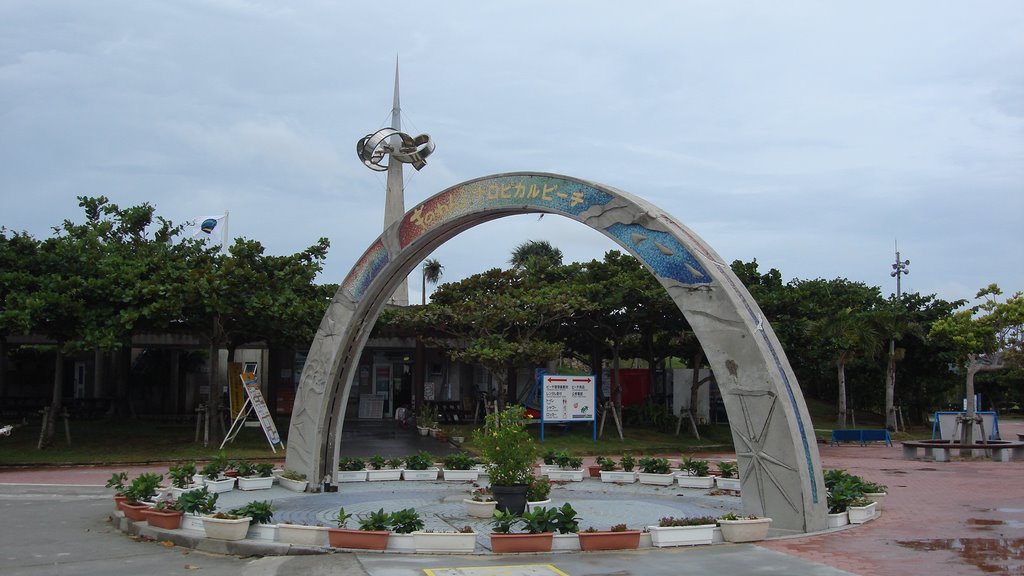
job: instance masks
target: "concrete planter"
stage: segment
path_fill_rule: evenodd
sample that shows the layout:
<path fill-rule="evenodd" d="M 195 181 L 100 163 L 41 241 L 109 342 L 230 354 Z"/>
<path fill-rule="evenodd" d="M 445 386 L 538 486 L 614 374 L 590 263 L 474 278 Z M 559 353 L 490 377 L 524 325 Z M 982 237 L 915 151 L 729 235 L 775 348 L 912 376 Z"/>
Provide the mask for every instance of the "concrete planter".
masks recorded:
<path fill-rule="evenodd" d="M 680 487 L 700 489 L 711 489 L 715 483 L 715 477 L 711 476 L 702 476 L 676 475 L 676 481 Z"/>
<path fill-rule="evenodd" d="M 205 485 L 211 493 L 224 493 L 229 492 L 234 489 L 236 478 L 223 478 L 225 479 L 213 480 L 207 479 Z"/>
<path fill-rule="evenodd" d="M 282 476 L 277 476 L 278 484 L 282 487 L 291 491 L 298 492 L 304 492 L 308 484 L 308 480 L 294 480 L 286 478 Z"/>
<path fill-rule="evenodd" d="M 718 488 L 724 490 L 741 491 L 741 481 L 737 478 L 728 478 L 716 477 L 715 482 Z"/>
<path fill-rule="evenodd" d="M 580 541 L 577 533 L 566 534 L 559 534 L 555 533 L 553 538 L 551 551 L 580 551 Z"/>
<path fill-rule="evenodd" d="M 864 497 L 869 500 L 876 504 L 876 512 L 880 513 L 883 507 L 883 504 L 887 494 L 886 492 L 880 492 L 878 493 L 865 493 Z"/>
<path fill-rule="evenodd" d="M 276 524 L 268 524 L 250 523 L 250 525 L 246 536 L 248 539 L 266 541 L 277 541 L 278 525 Z"/>
<path fill-rule="evenodd" d="M 245 491 L 269 489 L 273 487 L 274 480 L 273 476 L 262 477 L 257 476 L 253 477 L 238 477 L 237 479 L 238 488 Z"/>
<path fill-rule="evenodd" d="M 636 473 L 632 471 L 628 472 L 624 471 L 600 471 L 600 477 L 602 482 L 609 483 L 625 483 L 627 484 L 637 482 L 637 477 Z"/>
<path fill-rule="evenodd" d="M 556 468 L 546 473 L 550 481 L 564 481 L 581 482 L 583 479 L 583 469 L 575 470 Z"/>
<path fill-rule="evenodd" d="M 476 518 L 492 518 L 497 502 L 493 500 L 489 501 L 475 501 L 471 499 L 463 499 L 463 502 L 466 507 L 467 515 Z"/>
<path fill-rule="evenodd" d="M 637 475 L 640 483 L 643 484 L 665 486 L 672 485 L 675 481 L 675 473 L 668 473 L 664 474 L 639 472 Z"/>
<path fill-rule="evenodd" d="M 203 516 L 203 525 L 207 538 L 232 541 L 245 539 L 251 521 L 251 517 L 236 518 L 217 518 L 210 516 Z"/>
<path fill-rule="evenodd" d="M 277 541 L 285 543 L 308 546 L 326 546 L 328 542 L 327 528 L 319 526 L 309 526 L 293 524 L 283 524 L 278 524 L 277 537 Z"/>
<path fill-rule="evenodd" d="M 412 533 L 416 552 L 429 552 L 470 553 L 475 550 L 477 534 L 475 532 L 465 533 L 441 532 L 426 532 L 418 531 Z"/>
<path fill-rule="evenodd" d="M 416 552 L 416 547 L 415 540 L 412 533 L 404 534 L 391 533 L 386 546 L 386 550 L 396 552 Z"/>
<path fill-rule="evenodd" d="M 708 525 L 663 527 L 655 526 L 649 526 L 653 547 L 664 547 L 712 544 L 714 537 L 715 524 Z"/>
<path fill-rule="evenodd" d="M 772 521 L 771 518 L 760 518 L 756 519 L 720 520 L 718 522 L 723 537 L 725 541 L 734 543 L 760 541 L 766 538 Z"/>
<path fill-rule="evenodd" d="M 850 524 L 861 524 L 874 519 L 876 515 L 876 504 L 873 502 L 865 506 L 850 506 L 848 509 L 848 516 Z"/>
<path fill-rule="evenodd" d="M 432 481 L 438 479 L 439 469 L 435 467 L 436 468 L 429 468 L 425 470 L 412 470 L 406 469 L 402 471 L 402 479 L 409 481 Z"/>
<path fill-rule="evenodd" d="M 394 481 L 401 480 L 402 476 L 402 469 L 383 469 L 379 470 L 367 470 L 367 481 Z"/>
<path fill-rule="evenodd" d="M 479 476 L 479 471 L 474 469 L 468 470 L 455 470 L 443 469 L 442 471 L 444 481 L 469 481 L 476 482 Z"/>
<path fill-rule="evenodd" d="M 848 513 L 845 511 L 838 513 L 831 513 L 827 515 L 827 528 L 837 528 L 849 524 L 849 520 Z"/>
<path fill-rule="evenodd" d="M 186 513 L 182 516 L 182 520 L 180 526 L 181 529 L 197 531 L 204 531 L 202 516 L 193 514 Z"/>
<path fill-rule="evenodd" d="M 335 477 L 338 483 L 359 482 L 367 481 L 368 475 L 368 470 L 362 470 L 354 471 L 348 470 L 338 470 Z"/>

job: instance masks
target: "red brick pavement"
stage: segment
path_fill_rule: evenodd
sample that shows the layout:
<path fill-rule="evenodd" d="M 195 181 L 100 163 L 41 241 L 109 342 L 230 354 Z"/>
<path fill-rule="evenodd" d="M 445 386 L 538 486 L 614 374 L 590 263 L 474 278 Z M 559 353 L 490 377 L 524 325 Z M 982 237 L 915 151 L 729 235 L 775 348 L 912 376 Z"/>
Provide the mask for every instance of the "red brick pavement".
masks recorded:
<path fill-rule="evenodd" d="M 840 468 L 888 486 L 888 495 L 881 518 L 860 526 L 825 534 L 764 542 L 763 547 L 824 564 L 864 576 L 888 576 L 924 575 L 928 576 L 1002 574 L 1024 575 L 1024 462 L 958 461 L 942 463 L 904 460 L 897 442 L 893 448 L 877 445 L 862 447 L 857 445 L 819 446 L 824 468 Z M 166 473 L 167 464 L 147 466 L 121 467 L 62 467 L 31 469 L 9 469 L 0 471 L 0 483 L 103 485 L 114 470 L 127 470 L 130 476 L 147 471 Z M 1000 423 L 1003 438 L 1013 438 L 1024 430 L 1024 421 Z"/>

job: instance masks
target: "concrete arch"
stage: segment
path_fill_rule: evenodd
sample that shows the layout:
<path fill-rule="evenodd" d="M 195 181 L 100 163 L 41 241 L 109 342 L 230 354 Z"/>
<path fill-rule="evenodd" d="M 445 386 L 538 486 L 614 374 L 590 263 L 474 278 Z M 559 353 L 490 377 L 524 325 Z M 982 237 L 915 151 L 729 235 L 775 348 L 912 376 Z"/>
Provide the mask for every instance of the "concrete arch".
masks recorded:
<path fill-rule="evenodd" d="M 359 358 L 381 308 L 400 281 L 438 246 L 467 229 L 496 218 L 525 213 L 552 213 L 576 220 L 608 236 L 641 261 L 662 284 L 690 323 L 703 347 L 721 389 L 737 451 L 745 511 L 773 517 L 775 526 L 803 533 L 826 528 L 825 488 L 812 426 L 798 383 L 771 327 L 757 305 L 726 263 L 693 232 L 653 205 L 628 193 L 587 181 L 554 174 L 524 172 L 500 174 L 468 181 L 443 191 L 416 206 L 372 243 L 339 287 L 319 327 L 304 367 L 293 407 L 285 466 L 306 474 L 315 487 L 337 464 L 344 411 Z"/>

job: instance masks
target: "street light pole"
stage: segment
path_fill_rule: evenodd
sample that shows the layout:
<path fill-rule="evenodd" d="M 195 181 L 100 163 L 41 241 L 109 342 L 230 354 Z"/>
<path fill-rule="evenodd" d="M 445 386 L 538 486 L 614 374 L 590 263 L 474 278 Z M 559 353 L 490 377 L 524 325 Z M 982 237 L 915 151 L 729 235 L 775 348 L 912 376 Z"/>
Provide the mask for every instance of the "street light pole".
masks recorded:
<path fill-rule="evenodd" d="M 909 270 L 910 260 L 901 261 L 900 253 L 898 249 L 898 245 L 894 242 L 895 252 L 895 262 L 892 267 L 891 277 L 896 277 L 896 290 L 895 305 L 899 307 L 901 295 L 901 276 L 909 274 Z M 887 396 L 894 394 L 896 373 L 895 375 L 895 338 L 891 336 L 889 350 L 889 380 L 887 388 Z M 887 398 L 888 402 L 889 414 L 887 414 L 887 424 L 891 421 L 891 428 L 898 431 L 893 398 Z"/>

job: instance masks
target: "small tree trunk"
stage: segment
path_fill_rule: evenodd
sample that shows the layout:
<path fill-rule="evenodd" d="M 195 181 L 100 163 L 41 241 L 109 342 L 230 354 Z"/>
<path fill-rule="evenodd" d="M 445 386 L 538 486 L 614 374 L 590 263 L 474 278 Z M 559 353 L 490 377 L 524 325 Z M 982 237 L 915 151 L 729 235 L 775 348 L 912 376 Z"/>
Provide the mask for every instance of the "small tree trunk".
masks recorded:
<path fill-rule="evenodd" d="M 896 423 L 894 407 L 894 392 L 895 382 L 896 360 L 894 345 L 894 341 L 891 340 L 886 374 L 885 389 L 885 398 L 886 428 L 891 431 L 896 429 Z"/>
<path fill-rule="evenodd" d="M 45 447 L 52 444 L 55 428 L 55 423 L 59 416 L 63 407 L 62 403 L 63 387 L 63 369 L 64 359 L 63 352 L 58 344 L 55 353 L 54 376 L 52 396 L 49 417 L 47 420 L 42 445 Z"/>
<path fill-rule="evenodd" d="M 837 427 L 841 429 L 845 429 L 847 425 L 847 400 L 845 376 L 845 364 L 840 361 L 837 365 L 838 399 L 838 410 Z"/>
<path fill-rule="evenodd" d="M 691 434 L 699 441 L 700 437 L 697 425 L 697 406 L 699 402 L 699 390 L 705 381 L 701 379 L 699 374 L 703 361 L 704 355 L 701 349 L 693 356 L 692 367 L 692 373 L 689 406 Z"/>
<path fill-rule="evenodd" d="M 6 339 L 0 336 L 0 398 L 5 398 L 6 384 L 7 358 L 7 346 Z"/>
<path fill-rule="evenodd" d="M 622 412 L 622 387 L 620 369 L 620 361 L 618 344 L 617 342 L 612 345 L 613 359 L 613 370 L 614 374 L 613 383 L 613 387 L 611 391 L 613 400 L 616 408 L 617 413 L 621 416 Z"/>
<path fill-rule="evenodd" d="M 972 354 L 967 371 L 966 382 L 966 420 L 961 427 L 961 446 L 969 445 L 974 443 L 973 431 L 973 426 L 975 414 L 974 393 L 975 388 L 974 383 L 975 374 L 978 372 L 976 360 Z"/>

